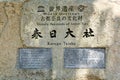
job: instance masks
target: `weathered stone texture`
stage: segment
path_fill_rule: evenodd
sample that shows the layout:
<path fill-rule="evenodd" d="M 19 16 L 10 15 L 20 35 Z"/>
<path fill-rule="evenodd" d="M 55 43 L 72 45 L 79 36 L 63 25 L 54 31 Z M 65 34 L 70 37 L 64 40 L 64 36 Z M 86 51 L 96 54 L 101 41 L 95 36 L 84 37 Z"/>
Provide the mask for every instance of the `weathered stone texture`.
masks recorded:
<path fill-rule="evenodd" d="M 10 78 L 8 77 L 15 76 L 17 72 L 16 71 L 16 67 L 15 69 L 16 64 L 16 60 L 17 48 L 21 47 L 22 45 L 20 39 L 20 25 L 21 9 L 22 3 L 9 3 L 1 2 L 0 5 L 1 14 L 0 17 L 1 15 L 0 21 L 1 19 L 0 34 L 0 78 L 1 76 L 0 80 L 4 80 L 2 79 L 6 78 L 6 80 Z"/>
<path fill-rule="evenodd" d="M 0 52 L 0 80 L 53 80 L 84 80 L 120 80 L 120 34 L 120 6 L 120 2 L 116 0 L 74 0 L 76 1 L 70 0 L 66 1 L 62 0 L 41 0 L 43 1 L 37 0 L 24 0 L 26 1 L 20 0 L 0 0 Z M 57 28 L 53 26 L 47 26 L 37 27 L 45 34 L 49 34 L 48 30 L 56 29 L 60 30 L 58 32 L 60 33 L 59 38 L 55 39 L 51 39 L 47 37 L 46 35 L 44 39 L 40 40 L 35 40 L 31 39 L 31 34 L 33 34 L 34 28 L 37 26 L 33 24 L 38 19 L 34 20 L 33 18 L 37 18 L 37 15 L 33 14 L 37 9 L 36 10 L 36 5 L 38 5 L 42 3 L 46 3 L 46 6 L 50 5 L 59 4 L 59 5 L 66 4 L 66 5 L 83 3 L 89 6 L 88 10 L 89 12 L 86 18 L 90 24 L 89 26 L 84 26 L 78 25 L 77 27 L 69 26 L 57 27 Z M 76 45 L 71 47 L 104 47 L 106 48 L 106 68 L 104 69 L 67 69 L 63 67 L 64 65 L 63 55 L 64 50 L 63 47 L 70 47 L 72 46 L 50 46 L 46 45 L 47 40 L 48 41 L 60 42 L 67 41 L 72 41 L 78 44 Z M 53 55 L 53 66 L 52 70 L 40 70 L 22 69 L 18 69 L 17 66 L 18 48 L 21 48 L 26 47 L 24 48 L 31 47 L 52 47 Z M 82 38 L 82 36 L 78 37 L 79 35 L 77 34 L 81 35 L 84 30 L 90 26 L 93 28 L 95 33 L 95 37 L 93 38 Z M 67 33 L 65 33 L 68 27 L 72 28 L 72 30 L 76 33 L 77 37 L 76 39 L 70 39 L 72 38 L 64 39 L 64 35 Z M 98 13 L 94 13 L 94 11 L 96 12 Z"/>

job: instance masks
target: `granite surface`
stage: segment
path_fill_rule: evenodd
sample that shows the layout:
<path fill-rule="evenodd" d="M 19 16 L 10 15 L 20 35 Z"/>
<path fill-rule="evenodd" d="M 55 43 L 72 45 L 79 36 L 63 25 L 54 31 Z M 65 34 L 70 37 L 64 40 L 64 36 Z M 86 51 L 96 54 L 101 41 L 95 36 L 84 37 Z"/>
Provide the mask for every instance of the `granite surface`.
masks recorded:
<path fill-rule="evenodd" d="M 120 30 L 120 1 L 118 0 L 65 0 L 12 0 L 0 0 L 0 80 L 119 80 L 120 78 L 120 55 L 120 39 Z M 93 69 L 95 68 L 89 69 L 69 69 L 64 68 L 64 48 L 104 48 L 106 49 L 105 54 L 106 52 L 106 68 L 104 69 Z M 18 52 L 19 48 L 52 48 L 52 70 L 48 70 L 28 69 L 18 69 L 17 66 Z M 57 12 L 58 8 L 57 9 L 55 8 L 51 11 L 55 12 L 51 14 L 48 14 L 48 10 L 50 6 L 60 6 L 62 7 L 67 5 L 69 7 L 73 5 L 75 9 L 76 14 L 72 11 L 72 18 L 68 21 L 69 20 L 64 20 L 65 18 L 63 17 L 63 21 L 56 21 L 56 17 L 56 13 L 58 13 L 62 12 Z M 52 21 L 45 21 L 43 17 L 43 21 L 41 20 L 41 16 L 55 16 Z M 38 11 L 38 7 L 41 6 L 45 6 L 45 11 L 47 14 L 44 14 Z M 57 33 L 55 38 L 51 38 L 50 33 L 50 31 L 55 32 L 51 30 L 56 30 Z M 67 16 L 71 16 L 70 12 L 65 12 L 65 14 L 61 13 L 62 14 L 57 14 L 57 16 Z M 84 32 L 90 32 L 88 37 L 84 36 Z M 33 33 L 35 33 L 38 32 L 37 36 L 34 37 Z M 67 35 L 68 33 L 66 32 L 70 32 L 73 31 L 71 34 Z M 39 33 L 42 37 L 38 36 Z M 80 12 L 76 11 L 77 10 L 81 11 Z M 82 22 L 81 19 L 81 15 L 82 17 Z M 84 9 L 83 11 L 83 7 L 84 5 Z"/>

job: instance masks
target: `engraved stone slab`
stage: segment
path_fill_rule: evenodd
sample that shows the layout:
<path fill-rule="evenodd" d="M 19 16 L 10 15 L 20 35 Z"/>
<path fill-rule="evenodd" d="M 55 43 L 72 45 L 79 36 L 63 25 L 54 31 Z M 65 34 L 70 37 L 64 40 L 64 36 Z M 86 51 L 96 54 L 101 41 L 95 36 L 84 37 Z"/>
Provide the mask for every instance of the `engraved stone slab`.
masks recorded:
<path fill-rule="evenodd" d="M 30 0 L 30 1 L 26 3 L 23 5 L 21 21 L 21 36 L 23 41 L 26 46 L 37 47 L 41 46 L 42 47 L 55 47 L 59 45 L 55 45 L 58 44 L 60 45 L 58 46 L 66 47 L 70 47 L 71 45 L 67 45 L 65 44 L 72 43 L 75 45 L 72 45 L 74 47 L 78 47 L 80 43 L 83 47 L 85 42 L 86 43 L 90 45 L 91 45 L 91 42 L 95 42 L 95 44 L 94 46 L 98 45 L 98 43 L 99 41 L 103 41 L 99 45 L 101 45 L 107 41 L 105 37 L 104 36 L 104 40 L 100 37 L 103 37 L 101 36 L 106 34 L 106 31 L 99 32 L 100 36 L 99 34 L 98 36 L 97 30 L 101 30 L 100 19 L 99 21 L 100 14 L 99 9 L 96 8 L 98 7 L 93 7 L 93 4 L 89 3 L 89 0 L 88 0 L 85 4 L 83 0 L 79 0 L 75 1 L 69 0 L 66 1 L 62 0 L 40 0 Z M 89 28 L 91 28 L 93 33 L 96 36 L 89 38 L 87 38 L 83 37 L 86 30 L 87 28 L 89 32 Z M 71 34 L 75 36 L 76 37 L 74 37 L 70 35 L 67 36 L 67 33 L 65 33 L 69 31 L 73 31 L 72 32 Z M 99 35 L 99 38 L 100 39 L 102 39 L 102 40 L 97 41 Z M 84 46 L 87 47 L 89 46 Z M 55 35 L 52 35 L 53 34 Z"/>
<path fill-rule="evenodd" d="M 31 48 L 33 49 L 29 49 L 25 48 L 27 49 L 19 49 L 19 68 L 26 69 L 50 69 L 52 64 L 52 54 L 51 49 L 46 49 L 48 48 L 44 49 L 39 49 L 41 48 L 36 49 L 35 47 L 35 49 Z"/>
<path fill-rule="evenodd" d="M 79 49 L 73 48 L 66 48 L 64 51 L 64 67 L 67 68 L 105 68 L 105 49 L 98 49 L 100 48 L 96 49 L 98 48 L 93 49 L 89 48 L 77 48 Z"/>

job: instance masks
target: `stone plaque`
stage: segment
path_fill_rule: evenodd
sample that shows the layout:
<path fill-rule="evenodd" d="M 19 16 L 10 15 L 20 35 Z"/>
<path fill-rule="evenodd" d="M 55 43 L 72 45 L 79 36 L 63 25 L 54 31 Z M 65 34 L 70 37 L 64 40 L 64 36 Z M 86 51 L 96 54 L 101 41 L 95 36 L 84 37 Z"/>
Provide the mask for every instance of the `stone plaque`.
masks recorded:
<path fill-rule="evenodd" d="M 105 49 L 98 49 L 100 48 L 96 49 L 98 48 L 93 49 L 89 48 L 77 48 L 79 49 L 73 48 L 66 48 L 64 51 L 64 67 L 67 68 L 105 68 Z"/>
<path fill-rule="evenodd" d="M 61 0 L 60 1 L 56 0 L 45 0 L 47 1 L 41 0 L 33 0 L 35 1 L 30 0 L 28 3 L 24 4 L 24 6 L 22 10 L 21 25 L 21 36 L 23 41 L 26 46 L 37 47 L 41 46 L 42 47 L 54 47 L 58 46 L 67 47 L 73 46 L 74 47 L 78 47 L 79 44 L 89 43 L 94 42 L 98 44 L 97 35 L 101 40 L 101 36 L 103 34 L 105 35 L 105 33 L 103 32 L 99 32 L 101 35 L 98 34 L 96 30 L 96 26 L 97 27 L 99 31 L 99 29 L 101 25 L 99 26 L 100 21 L 99 18 L 100 16 L 99 9 L 98 9 L 91 4 L 89 3 L 84 3 L 84 2 L 80 0 L 76 1 L 70 1 L 72 0 L 67 1 Z M 99 40 L 103 43 L 105 41 Z M 87 34 L 84 33 L 89 33 Z M 101 46 L 101 43 L 100 44 Z"/>
<path fill-rule="evenodd" d="M 32 49 L 26 49 L 28 48 L 24 49 L 19 49 L 19 68 L 25 69 L 29 69 L 27 68 L 32 69 L 50 69 L 52 64 L 52 54 L 51 49 L 46 49 L 48 48 L 44 49 L 41 48 L 40 50 L 40 48 L 36 49 L 30 48 Z"/>

